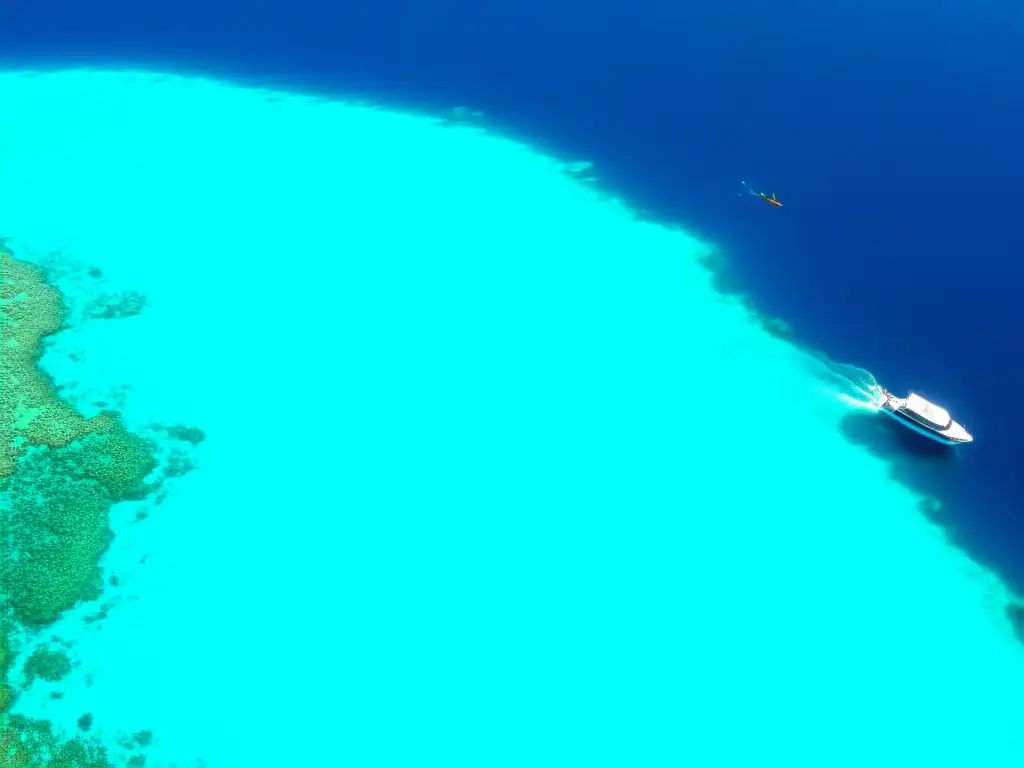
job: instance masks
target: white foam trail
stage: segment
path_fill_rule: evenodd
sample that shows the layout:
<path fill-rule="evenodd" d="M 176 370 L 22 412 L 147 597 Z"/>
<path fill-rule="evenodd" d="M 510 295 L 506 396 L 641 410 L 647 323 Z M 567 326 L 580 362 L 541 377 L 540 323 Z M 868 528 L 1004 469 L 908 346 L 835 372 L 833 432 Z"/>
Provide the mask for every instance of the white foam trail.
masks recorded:
<path fill-rule="evenodd" d="M 879 411 L 878 407 L 873 400 L 867 401 L 859 399 L 845 393 L 838 393 L 835 398 L 852 409 L 858 409 L 868 411 Z"/>
<path fill-rule="evenodd" d="M 827 388 L 835 398 L 849 407 L 867 410 L 877 410 L 877 402 L 882 389 L 871 372 L 853 365 L 835 362 L 818 353 L 817 358 L 824 366 L 822 377 L 827 383 Z"/>

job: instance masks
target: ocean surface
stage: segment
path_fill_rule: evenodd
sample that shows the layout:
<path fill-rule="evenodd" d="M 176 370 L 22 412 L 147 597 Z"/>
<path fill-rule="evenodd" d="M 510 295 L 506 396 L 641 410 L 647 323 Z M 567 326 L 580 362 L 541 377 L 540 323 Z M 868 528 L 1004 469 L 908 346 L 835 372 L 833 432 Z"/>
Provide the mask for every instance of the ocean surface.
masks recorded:
<path fill-rule="evenodd" d="M 69 327 L 51 338 L 40 363 L 62 395 L 88 417 L 114 403 L 129 429 L 156 441 L 168 481 L 159 494 L 113 507 L 102 594 L 44 627 L 14 626 L 13 713 L 107 750 L 109 764 L 141 766 L 386 765 L 1022 765 L 1019 723 L 1024 647 L 1006 607 L 1024 589 L 1024 482 L 1018 469 L 1020 311 L 1024 21 L 1015 7 L 731 2 L 691 8 L 666 3 L 358 5 L 98 2 L 74 8 L 49 0 L 0 10 L 0 227 L 16 257 L 45 266 L 68 306 Z M 870 374 L 886 387 L 936 399 L 975 434 L 975 444 L 948 451 L 907 433 L 865 404 Z M 28 679 L 26 658 L 59 645 L 73 664 L 61 679 Z M 141 310 L 104 318 L 88 309 L 109 295 L 142 296 Z M 777 209 L 743 193 L 741 179 L 785 203 Z M 195 446 L 154 424 L 202 430 Z"/>

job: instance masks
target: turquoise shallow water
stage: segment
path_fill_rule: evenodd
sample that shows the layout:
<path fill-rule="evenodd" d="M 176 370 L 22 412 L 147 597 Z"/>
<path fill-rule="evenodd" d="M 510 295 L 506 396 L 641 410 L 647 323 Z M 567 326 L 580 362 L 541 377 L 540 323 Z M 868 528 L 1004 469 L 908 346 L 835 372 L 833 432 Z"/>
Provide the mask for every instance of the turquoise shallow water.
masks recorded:
<path fill-rule="evenodd" d="M 55 632 L 74 640 L 71 678 L 24 691 L 15 710 L 50 719 L 69 734 L 84 710 L 96 718 L 91 735 L 115 747 L 120 734 L 152 729 L 148 765 L 519 765 L 1020 765 L 1023 747 L 1014 732 L 1024 655 L 1002 613 L 1006 590 L 948 544 L 882 462 L 839 437 L 838 420 L 856 408 L 856 390 L 808 354 L 766 333 L 739 301 L 716 294 L 703 259 L 712 249 L 682 231 L 647 222 L 566 171 L 563 163 L 478 128 L 351 104 L 236 88 L 227 83 L 128 72 L 71 71 L 0 76 L 0 226 L 20 255 L 50 264 L 74 311 L 104 291 L 138 290 L 148 303 L 135 318 L 78 322 L 54 338 L 41 364 L 87 415 L 118 396 L 129 427 L 180 422 L 204 430 L 194 470 L 175 482 L 159 505 L 153 499 L 116 509 L 105 570 L 119 577 L 107 618 L 86 625 L 87 605 L 25 640 L 29 649 Z"/>

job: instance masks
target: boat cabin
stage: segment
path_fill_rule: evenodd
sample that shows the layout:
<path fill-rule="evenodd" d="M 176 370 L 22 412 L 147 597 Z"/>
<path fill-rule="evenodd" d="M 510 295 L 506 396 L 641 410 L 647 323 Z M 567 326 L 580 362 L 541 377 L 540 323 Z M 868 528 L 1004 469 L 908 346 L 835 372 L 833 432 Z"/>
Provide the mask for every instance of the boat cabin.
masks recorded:
<path fill-rule="evenodd" d="M 941 430 L 948 429 L 952 423 L 950 415 L 946 410 L 911 392 L 899 412 L 927 428 Z"/>

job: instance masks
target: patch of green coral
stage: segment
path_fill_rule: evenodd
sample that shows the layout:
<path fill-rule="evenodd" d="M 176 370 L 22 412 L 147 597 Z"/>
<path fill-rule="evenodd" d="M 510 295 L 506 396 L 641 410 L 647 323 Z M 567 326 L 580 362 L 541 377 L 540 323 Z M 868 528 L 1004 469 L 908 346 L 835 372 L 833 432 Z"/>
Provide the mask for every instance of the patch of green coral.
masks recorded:
<path fill-rule="evenodd" d="M 44 338 L 60 329 L 64 317 L 60 291 L 46 283 L 44 272 L 34 265 L 16 259 L 6 247 L 0 244 L 0 480 L 13 475 L 19 457 L 29 445 L 44 445 L 55 448 L 65 446 L 86 435 L 110 433 L 115 427 L 116 417 L 111 413 L 102 413 L 88 420 L 56 395 L 49 379 L 38 366 Z"/>
<path fill-rule="evenodd" d="M 97 598 L 102 580 L 98 563 L 111 538 L 107 519 L 113 502 L 145 495 L 149 489 L 143 480 L 156 464 L 145 442 L 126 433 L 105 435 L 93 435 L 58 449 L 36 447 L 21 458 L 17 472 L 7 481 L 8 508 L 4 515 L 6 550 L 2 568 L 6 595 L 14 617 L 23 624 L 37 626 L 48 624 L 81 599 Z"/>
<path fill-rule="evenodd" d="M 0 616 L 0 672 L 2 676 L 0 680 L 0 718 L 4 714 L 12 701 L 13 695 L 7 681 L 12 659 L 9 646 L 10 636 L 9 621 L 6 616 Z"/>
<path fill-rule="evenodd" d="M 151 445 L 126 429 L 117 414 L 109 411 L 87 420 L 58 396 L 50 381 L 38 367 L 43 339 L 62 327 L 62 303 L 59 291 L 46 283 L 43 271 L 18 259 L 0 244 L 0 491 L 5 491 L 9 505 L 3 520 L 6 543 L 2 569 L 4 593 L 16 619 L 28 625 L 45 625 L 83 598 L 97 596 L 100 582 L 98 563 L 110 537 L 107 521 L 110 506 L 117 501 L 144 496 L 153 489 L 143 479 L 157 465 Z"/>
<path fill-rule="evenodd" d="M 62 679 L 71 671 L 71 663 L 65 651 L 38 647 L 26 661 L 23 670 L 26 685 L 30 684 L 37 678 L 52 682 Z"/>
<path fill-rule="evenodd" d="M 63 743 L 53 732 L 49 722 L 29 718 L 19 715 L 11 715 L 0 734 L 0 768 L 45 766 L 49 768 L 112 768 L 107 752 L 102 746 L 79 737 Z"/>
<path fill-rule="evenodd" d="M 0 520 L 4 539 L 0 571 L 3 595 L 10 617 L 24 625 L 39 626 L 50 623 L 80 600 L 98 597 L 102 582 L 98 563 L 111 537 L 108 523 L 109 509 L 114 502 L 145 496 L 157 487 L 144 481 L 156 465 L 154 446 L 128 431 L 116 413 L 106 411 L 88 420 L 61 398 L 38 365 L 44 339 L 63 327 L 63 307 L 60 293 L 46 282 L 44 271 L 18 259 L 0 243 L 0 487 L 5 503 Z M 17 690 L 10 683 L 9 625 L 5 619 L 0 631 L 0 664 L 3 668 L 3 684 L 0 688 L 0 712 L 6 716 L 0 731 L 0 768 L 47 766 L 54 768 L 110 768 L 104 750 L 81 739 L 61 743 L 46 722 L 6 714 Z M 40 677 L 60 670 L 49 664 L 34 670 L 30 658 L 25 671 Z"/>

